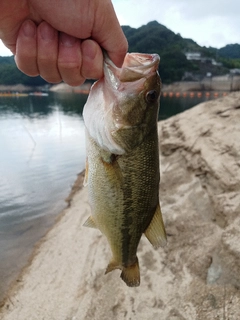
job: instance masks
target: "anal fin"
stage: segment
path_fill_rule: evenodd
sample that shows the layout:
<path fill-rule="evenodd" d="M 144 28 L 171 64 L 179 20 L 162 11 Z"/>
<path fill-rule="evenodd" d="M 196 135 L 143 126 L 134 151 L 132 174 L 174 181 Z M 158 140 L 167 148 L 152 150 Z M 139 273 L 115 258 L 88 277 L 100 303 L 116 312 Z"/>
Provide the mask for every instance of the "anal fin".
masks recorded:
<path fill-rule="evenodd" d="M 92 216 L 90 216 L 85 222 L 83 225 L 83 226 L 91 228 L 96 228 L 97 230 L 97 227 L 95 223 L 95 221 L 94 221 Z"/>
<path fill-rule="evenodd" d="M 106 274 L 114 270 L 119 269 L 121 270 L 122 268 L 118 263 L 113 260 L 108 264 L 106 271 L 105 270 L 105 274 Z"/>
<path fill-rule="evenodd" d="M 149 241 L 153 246 L 156 249 L 162 246 L 166 245 L 167 241 L 166 233 L 162 217 L 161 208 L 160 210 L 160 205 L 158 204 L 154 215 L 148 227 L 145 231 L 145 235 Z"/>

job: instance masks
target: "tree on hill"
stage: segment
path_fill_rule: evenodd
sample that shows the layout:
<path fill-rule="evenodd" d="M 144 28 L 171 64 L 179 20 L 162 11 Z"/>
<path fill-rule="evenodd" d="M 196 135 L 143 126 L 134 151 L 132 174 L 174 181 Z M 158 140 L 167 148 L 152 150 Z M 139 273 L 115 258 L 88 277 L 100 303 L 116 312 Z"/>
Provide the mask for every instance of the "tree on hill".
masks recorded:
<path fill-rule="evenodd" d="M 0 56 L 0 65 L 15 65 L 15 63 L 14 56 L 6 57 L 2 56 L 4 57 Z"/>
<path fill-rule="evenodd" d="M 7 58 L 9 57 L 6 57 L 6 61 L 2 64 L 0 61 L 0 84 L 3 85 L 13 85 L 21 83 L 22 84 L 30 86 L 38 86 L 46 84 L 46 81 L 39 76 L 37 77 L 30 77 L 24 74 L 16 67 L 15 62 L 13 65 L 11 62 L 7 63 Z"/>
<path fill-rule="evenodd" d="M 166 51 L 169 51 L 173 47 L 177 49 L 189 51 L 194 50 L 199 50 L 200 46 L 197 45 L 193 40 L 189 39 L 184 39 L 178 34 L 176 34 L 164 26 L 160 24 L 156 21 L 152 21 L 145 25 L 144 25 L 137 29 L 132 28 L 128 26 L 122 26 L 123 31 L 128 39 L 129 47 L 130 51 L 150 53 L 154 52 L 159 53 Z"/>
<path fill-rule="evenodd" d="M 240 45 L 238 44 L 230 44 L 218 50 L 218 54 L 220 57 L 234 59 L 240 59 Z"/>
<path fill-rule="evenodd" d="M 200 48 L 195 42 L 190 39 L 184 39 L 178 34 L 176 34 L 156 21 L 153 21 L 137 29 L 134 29 L 128 26 L 123 26 L 122 28 L 128 40 L 130 52 L 157 53 L 160 55 L 161 61 L 159 69 L 163 83 L 168 83 L 181 80 L 186 69 L 189 70 L 195 70 L 192 62 L 187 60 L 184 51 L 197 50 Z"/>

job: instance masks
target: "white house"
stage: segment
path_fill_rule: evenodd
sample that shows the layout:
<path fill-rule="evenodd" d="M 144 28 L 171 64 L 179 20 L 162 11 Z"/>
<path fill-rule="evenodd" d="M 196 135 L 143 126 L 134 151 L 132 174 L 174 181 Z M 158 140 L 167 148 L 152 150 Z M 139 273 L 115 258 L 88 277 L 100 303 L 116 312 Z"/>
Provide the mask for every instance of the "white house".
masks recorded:
<path fill-rule="evenodd" d="M 201 60 L 201 53 L 197 52 L 189 52 L 185 53 L 187 60 Z"/>
<path fill-rule="evenodd" d="M 239 75 L 240 73 L 240 69 L 236 68 L 234 69 L 230 69 L 230 74 L 234 75 L 237 74 Z"/>

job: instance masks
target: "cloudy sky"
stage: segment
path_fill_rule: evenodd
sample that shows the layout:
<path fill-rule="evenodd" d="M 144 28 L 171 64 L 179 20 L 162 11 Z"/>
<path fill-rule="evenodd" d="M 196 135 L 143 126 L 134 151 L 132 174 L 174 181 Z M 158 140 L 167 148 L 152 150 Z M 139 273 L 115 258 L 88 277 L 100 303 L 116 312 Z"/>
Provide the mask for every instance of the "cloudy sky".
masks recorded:
<path fill-rule="evenodd" d="M 121 25 L 129 25 L 132 27 L 137 28 L 150 21 L 155 20 L 164 25 L 176 33 L 180 33 L 183 38 L 191 38 L 200 45 L 211 46 L 219 48 L 232 43 L 240 43 L 240 0 L 202 0 L 200 1 L 186 0 L 112 0 L 114 6 Z M 0 55 L 10 55 L 11 53 L 0 42 Z"/>

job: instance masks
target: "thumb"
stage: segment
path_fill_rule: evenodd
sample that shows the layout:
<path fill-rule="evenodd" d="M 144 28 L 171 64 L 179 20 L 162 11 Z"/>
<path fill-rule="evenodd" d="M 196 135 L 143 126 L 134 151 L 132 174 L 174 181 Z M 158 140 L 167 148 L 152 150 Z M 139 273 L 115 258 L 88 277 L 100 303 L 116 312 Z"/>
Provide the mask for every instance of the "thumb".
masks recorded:
<path fill-rule="evenodd" d="M 101 47 L 107 51 L 109 57 L 113 62 L 116 66 L 121 67 L 125 56 L 127 52 L 128 48 L 128 43 L 126 38 L 123 32 L 118 20 L 111 1 L 106 1 L 101 3 L 96 13 L 95 20 L 92 33 L 92 38 L 98 42 Z M 103 6 L 102 4 L 106 4 Z"/>

